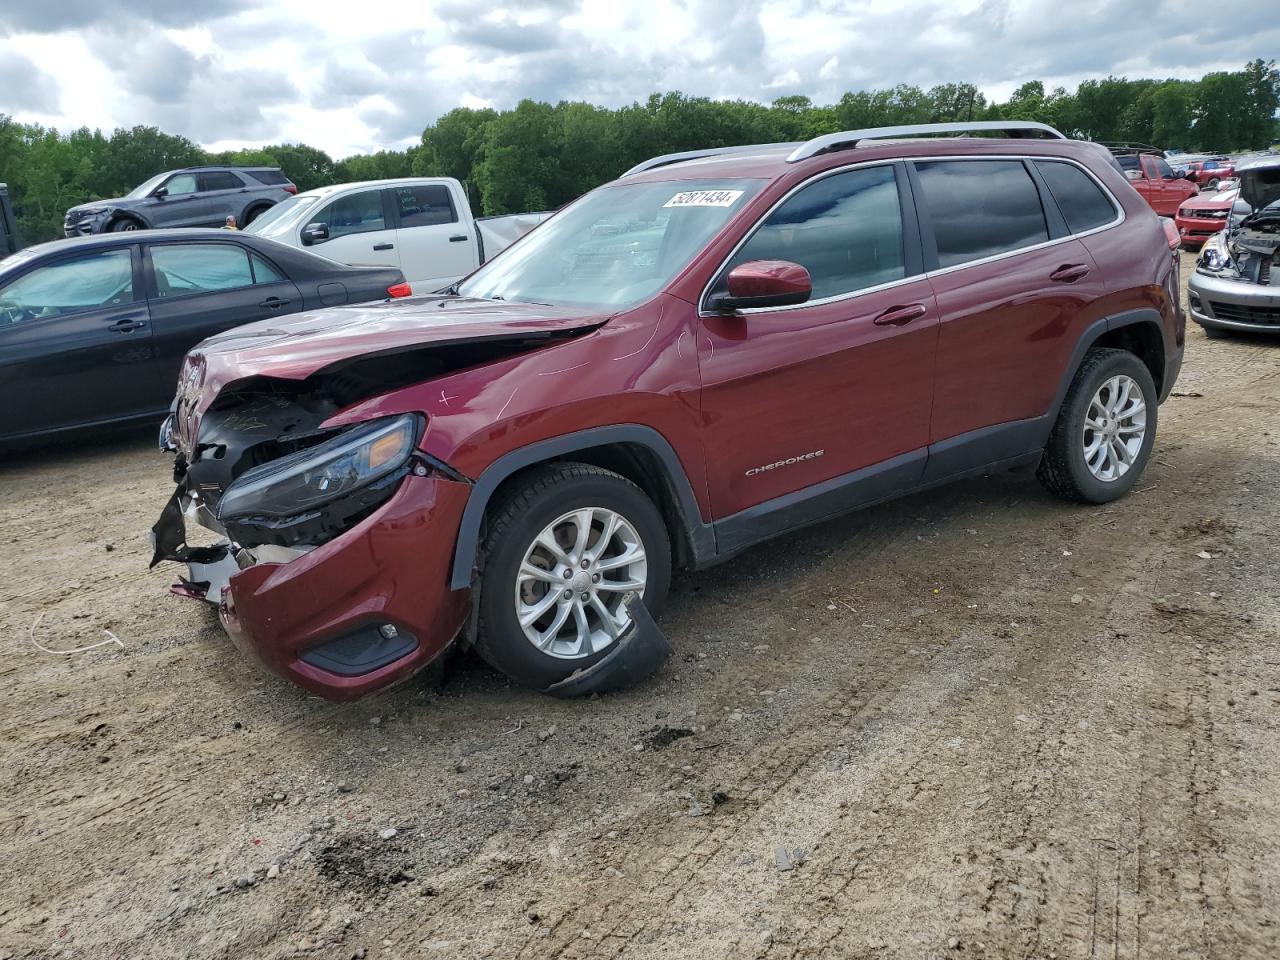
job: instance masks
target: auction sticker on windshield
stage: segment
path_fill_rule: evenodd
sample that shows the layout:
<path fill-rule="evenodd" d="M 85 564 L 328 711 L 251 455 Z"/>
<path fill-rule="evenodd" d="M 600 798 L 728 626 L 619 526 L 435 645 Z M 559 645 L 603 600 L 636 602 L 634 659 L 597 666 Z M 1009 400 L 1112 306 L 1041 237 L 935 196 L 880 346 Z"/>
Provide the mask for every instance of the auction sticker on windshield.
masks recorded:
<path fill-rule="evenodd" d="M 708 190 L 706 191 L 691 191 L 678 193 L 665 203 L 663 207 L 731 207 L 744 192 L 740 190 Z"/>

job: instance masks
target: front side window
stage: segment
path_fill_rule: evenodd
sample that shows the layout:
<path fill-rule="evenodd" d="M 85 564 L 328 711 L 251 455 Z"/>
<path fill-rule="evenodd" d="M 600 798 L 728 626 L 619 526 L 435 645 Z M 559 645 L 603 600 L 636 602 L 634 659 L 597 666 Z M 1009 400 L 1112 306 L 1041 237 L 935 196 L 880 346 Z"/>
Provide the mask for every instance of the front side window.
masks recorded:
<path fill-rule="evenodd" d="M 254 284 L 249 259 L 245 250 L 234 244 L 173 244 L 155 245 L 150 248 L 158 295 L 162 298 L 173 298 L 245 287 Z"/>
<path fill-rule="evenodd" d="M 320 223 L 328 226 L 330 238 L 383 230 L 387 228 L 383 210 L 381 190 L 370 190 L 342 197 L 334 201 L 309 220 L 308 223 Z"/>
<path fill-rule="evenodd" d="M 133 302 L 133 280 L 132 257 L 129 249 L 117 249 L 83 256 L 34 269 L 0 289 L 0 328 L 7 324 L 60 316 Z"/>
<path fill-rule="evenodd" d="M 740 263 L 758 260 L 780 260 L 798 263 L 809 271 L 812 283 L 811 301 L 835 297 L 904 278 L 905 274 L 902 217 L 893 167 L 881 166 L 832 175 L 803 188 L 773 212 L 733 257 L 717 285 L 725 284 L 728 271 Z"/>
<path fill-rule="evenodd" d="M 443 185 L 418 185 L 396 187 L 392 188 L 397 204 L 401 227 L 413 227 L 451 223 L 457 220 L 448 188 Z"/>
<path fill-rule="evenodd" d="M 1061 161 L 1035 161 L 1036 168 L 1045 181 L 1072 233 L 1079 233 L 1097 228 L 1113 221 L 1116 217 L 1115 207 L 1099 185 L 1081 169 L 1073 164 Z"/>
<path fill-rule="evenodd" d="M 1160 177 L 1167 180 L 1176 179 L 1177 177 L 1172 168 L 1163 158 L 1158 157 L 1154 157 L 1153 161 L 1157 172 Z"/>
<path fill-rule="evenodd" d="M 198 190 L 198 182 L 195 174 L 177 174 L 164 184 L 168 196 L 174 197 L 195 194 Z"/>
<path fill-rule="evenodd" d="M 624 309 L 636 305 L 661 291 L 759 190 L 764 180 L 728 178 L 617 183 L 597 189 L 559 212 L 483 266 L 458 288 L 460 296 L 608 309 Z"/>
<path fill-rule="evenodd" d="M 1037 188 L 1021 161 L 1015 160 L 918 161 L 915 166 L 923 194 L 919 200 L 927 211 L 936 242 L 939 267 L 944 268 L 1005 253 L 1049 241 L 1048 228 Z"/>

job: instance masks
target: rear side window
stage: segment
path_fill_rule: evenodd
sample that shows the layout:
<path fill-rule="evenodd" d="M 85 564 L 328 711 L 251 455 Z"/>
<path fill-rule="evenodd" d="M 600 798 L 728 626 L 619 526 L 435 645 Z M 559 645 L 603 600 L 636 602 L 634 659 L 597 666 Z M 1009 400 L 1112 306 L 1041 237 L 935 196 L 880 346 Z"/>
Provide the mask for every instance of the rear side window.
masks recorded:
<path fill-rule="evenodd" d="M 401 227 L 411 227 L 451 223 L 457 220 L 448 188 L 443 185 L 398 186 L 392 189 L 396 198 Z"/>
<path fill-rule="evenodd" d="M 201 188 L 205 192 L 222 190 L 241 189 L 244 185 L 240 178 L 230 171 L 211 171 L 200 174 Z"/>
<path fill-rule="evenodd" d="M 1104 225 L 1116 219 L 1116 211 L 1112 202 L 1098 184 L 1081 169 L 1070 163 L 1054 161 L 1036 161 L 1035 166 L 1045 181 L 1072 233 L 1081 233 Z"/>
<path fill-rule="evenodd" d="M 248 174 L 248 176 L 259 183 L 267 185 L 282 185 L 289 182 L 287 177 L 279 170 L 248 170 L 243 172 Z"/>
<path fill-rule="evenodd" d="M 1046 242 L 1049 238 L 1048 228 L 1036 185 L 1020 160 L 978 160 L 974 161 L 938 161 L 918 162 L 915 166 L 923 194 L 922 201 L 931 222 L 936 241 L 939 266 L 943 268 L 989 257 Z"/>
<path fill-rule="evenodd" d="M 154 245 L 150 249 L 158 295 L 164 299 L 252 286 L 253 280 L 247 251 L 235 244 L 174 244 Z"/>
<path fill-rule="evenodd" d="M 1125 171 L 1141 171 L 1141 167 L 1139 157 L 1135 155 L 1123 155 L 1116 158 L 1120 168 Z"/>
<path fill-rule="evenodd" d="M 812 300 L 834 297 L 905 278 L 902 216 L 893 168 L 886 166 L 856 170 L 827 177 L 802 189 L 773 212 L 732 259 L 718 283 L 725 284 L 728 270 L 744 262 L 759 260 L 787 260 L 804 266 L 812 276 Z"/>
<path fill-rule="evenodd" d="M 284 282 L 287 278 L 273 265 L 258 255 L 252 254 L 253 272 L 255 282 L 259 284 L 267 283 Z"/>

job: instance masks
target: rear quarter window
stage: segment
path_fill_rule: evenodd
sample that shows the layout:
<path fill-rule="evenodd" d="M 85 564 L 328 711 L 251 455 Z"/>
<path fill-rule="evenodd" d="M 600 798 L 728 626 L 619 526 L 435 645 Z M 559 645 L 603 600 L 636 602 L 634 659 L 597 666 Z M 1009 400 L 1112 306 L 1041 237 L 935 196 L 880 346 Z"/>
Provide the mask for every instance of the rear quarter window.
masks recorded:
<path fill-rule="evenodd" d="M 1113 221 L 1117 214 L 1114 204 L 1102 189 L 1089 175 L 1073 164 L 1060 161 L 1036 161 L 1035 165 L 1048 187 L 1072 233 L 1080 233 L 1100 227 Z"/>
<path fill-rule="evenodd" d="M 249 170 L 244 172 L 253 180 L 265 185 L 282 185 L 289 182 L 287 177 L 279 170 Z"/>
<path fill-rule="evenodd" d="M 915 166 L 923 194 L 922 203 L 929 217 L 936 242 L 939 267 L 944 268 L 1013 251 L 1048 241 L 1049 233 L 1037 186 L 1020 160 L 949 160 L 917 162 Z"/>

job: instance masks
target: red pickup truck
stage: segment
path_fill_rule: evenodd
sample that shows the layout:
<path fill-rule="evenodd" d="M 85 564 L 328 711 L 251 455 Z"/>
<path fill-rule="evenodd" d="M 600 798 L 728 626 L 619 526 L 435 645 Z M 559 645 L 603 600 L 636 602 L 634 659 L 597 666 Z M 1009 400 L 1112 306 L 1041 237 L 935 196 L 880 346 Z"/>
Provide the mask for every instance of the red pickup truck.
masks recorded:
<path fill-rule="evenodd" d="M 1210 190 L 1217 190 L 1220 181 L 1235 178 L 1235 168 L 1232 162 L 1225 160 L 1206 160 L 1189 163 L 1186 168 L 1188 179 Z"/>
<path fill-rule="evenodd" d="M 1136 153 L 1119 155 L 1116 159 L 1125 175 L 1137 191 L 1160 216 L 1174 217 L 1182 203 L 1190 197 L 1197 195 L 1199 190 L 1196 184 L 1176 173 L 1163 157 L 1156 154 Z"/>

